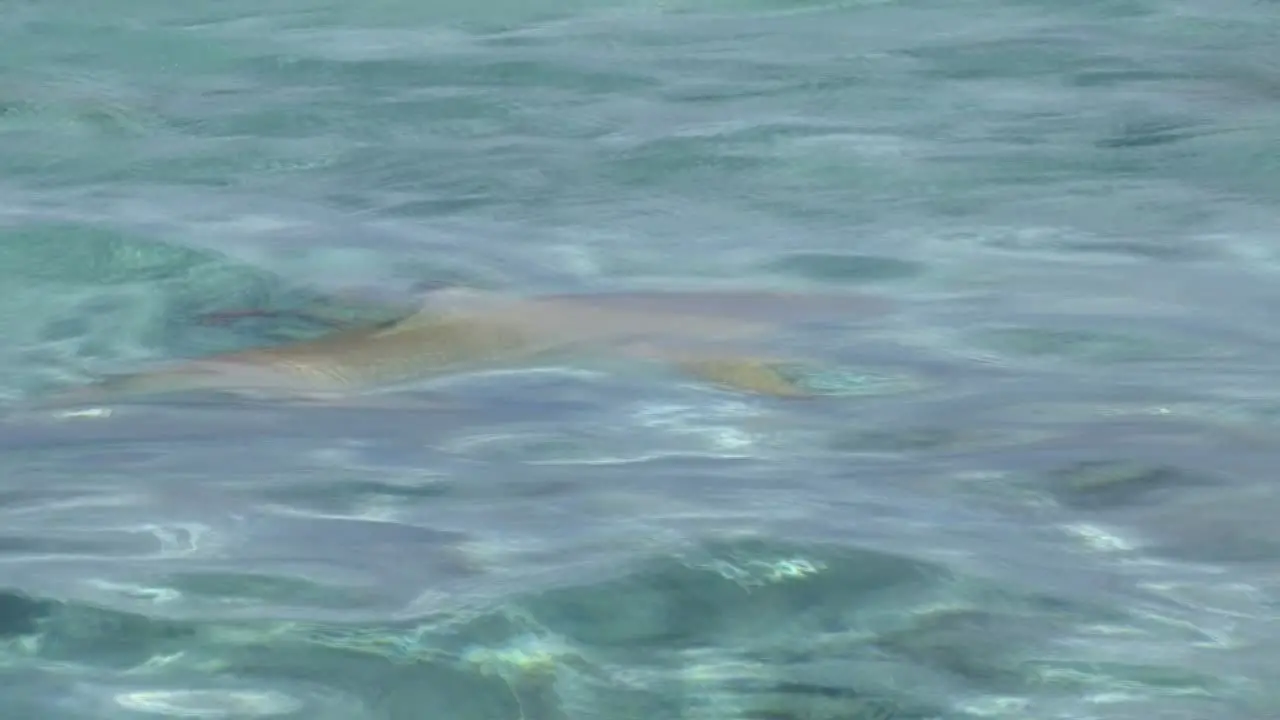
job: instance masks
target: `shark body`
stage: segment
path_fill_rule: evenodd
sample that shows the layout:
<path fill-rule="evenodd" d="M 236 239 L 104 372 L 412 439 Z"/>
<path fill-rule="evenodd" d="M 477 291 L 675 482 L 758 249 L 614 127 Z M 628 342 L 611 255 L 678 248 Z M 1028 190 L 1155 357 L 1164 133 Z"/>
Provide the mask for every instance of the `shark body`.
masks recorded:
<path fill-rule="evenodd" d="M 777 360 L 744 349 L 775 336 L 788 326 L 818 321 L 845 321 L 866 315 L 876 304 L 864 296 L 848 294 L 806 294 L 753 291 L 638 292 L 522 297 L 451 288 L 432 292 L 419 308 L 393 321 L 339 330 L 312 340 L 215 355 L 130 374 L 112 376 L 55 398 L 56 404 L 99 402 L 176 392 L 213 391 L 271 397 L 334 398 L 378 387 L 423 380 L 447 374 L 532 363 L 542 359 L 593 355 L 632 358 L 666 363 L 712 383 L 742 391 L 781 396 L 805 395 L 804 391 L 780 371 Z"/>

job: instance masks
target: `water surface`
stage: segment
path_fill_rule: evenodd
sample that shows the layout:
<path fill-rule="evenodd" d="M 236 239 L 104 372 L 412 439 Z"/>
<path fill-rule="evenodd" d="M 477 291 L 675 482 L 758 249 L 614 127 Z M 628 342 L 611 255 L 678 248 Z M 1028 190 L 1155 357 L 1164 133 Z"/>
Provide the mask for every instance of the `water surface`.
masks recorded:
<path fill-rule="evenodd" d="M 326 3 L 9 2 L 0 6 L 0 390 L 0 709 L 15 717 L 642 719 L 1262 718 L 1276 714 L 1277 468 L 1277 242 L 1280 232 L 1280 73 L 1275 3 L 1196 0 L 894 2 Z M 295 318 L 202 324 L 205 312 L 310 309 L 358 322 L 393 314 L 424 287 L 456 283 L 519 293 L 726 289 L 864 292 L 892 310 L 796 327 L 783 348 L 825 358 L 817 400 L 799 403 L 729 393 L 656 368 L 557 365 L 448 378 L 349 407 L 168 397 L 69 417 L 20 409 L 39 393 L 148 363 L 317 334 L 324 328 Z"/>

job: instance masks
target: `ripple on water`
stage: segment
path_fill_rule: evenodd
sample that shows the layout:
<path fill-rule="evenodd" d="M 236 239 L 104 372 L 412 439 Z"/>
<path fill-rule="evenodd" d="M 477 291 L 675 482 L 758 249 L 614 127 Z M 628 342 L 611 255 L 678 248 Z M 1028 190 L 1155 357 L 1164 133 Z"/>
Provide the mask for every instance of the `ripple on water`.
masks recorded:
<path fill-rule="evenodd" d="M 146 714 L 175 718 L 200 718 L 217 719 L 278 717 L 297 713 L 305 707 L 304 702 L 290 695 L 276 691 L 254 690 L 189 690 L 138 690 L 118 693 L 114 699 L 120 707 Z"/>
<path fill-rule="evenodd" d="M 1079 370 L 1081 365 L 1110 366 L 1137 363 L 1220 359 L 1230 354 L 1227 350 L 1199 343 L 1187 338 L 1154 333 L 1109 331 L 1101 329 L 1057 328 L 1025 324 L 1011 324 L 1002 326 L 979 329 L 964 333 L 957 340 L 957 346 L 971 348 L 970 352 L 996 358 L 1002 363 L 1068 364 Z"/>
<path fill-rule="evenodd" d="M 594 581 L 520 592 L 491 602 L 392 623 L 219 621 L 175 622 L 58 603 L 52 610 L 30 602 L 17 609 L 38 619 L 20 648 L 25 660 L 75 684 L 75 692 L 61 701 L 112 715 L 102 702 L 142 715 L 197 718 L 282 717 L 310 718 L 415 717 L 429 709 L 456 717 L 578 717 L 608 711 L 633 717 L 751 717 L 936 718 L 962 702 L 977 707 L 1005 700 L 1027 708 L 1078 702 L 1087 694 L 1123 688 L 1130 700 L 1216 691 L 1210 679 L 1181 669 L 1159 651 L 1204 640 L 1202 630 L 1133 611 L 1026 593 L 963 575 L 943 565 L 889 553 L 827 546 L 786 545 L 754 538 L 687 544 Z M 263 687 L 242 685 L 230 677 L 255 678 Z M 133 687 L 120 687 L 124 668 Z"/>
<path fill-rule="evenodd" d="M 1046 478 L 1047 491 L 1065 506 L 1078 509 L 1105 509 L 1144 503 L 1158 503 L 1161 497 L 1186 489 L 1214 487 L 1219 482 L 1207 475 L 1175 466 L 1133 461 L 1093 460 L 1079 462 L 1049 472 Z"/>
<path fill-rule="evenodd" d="M 924 274 L 927 268 L 923 263 L 886 256 L 854 254 L 822 253 L 791 253 L 765 263 L 763 269 L 788 276 L 817 281 L 847 283 L 889 282 L 915 278 Z"/>
<path fill-rule="evenodd" d="M 920 424 L 911 426 L 894 428 L 874 427 L 859 428 L 835 433 L 827 440 L 827 447 L 835 452 L 907 454 L 985 451 L 1024 445 L 1054 437 L 1055 433 L 1051 430 L 1032 428 L 1003 428 Z"/>

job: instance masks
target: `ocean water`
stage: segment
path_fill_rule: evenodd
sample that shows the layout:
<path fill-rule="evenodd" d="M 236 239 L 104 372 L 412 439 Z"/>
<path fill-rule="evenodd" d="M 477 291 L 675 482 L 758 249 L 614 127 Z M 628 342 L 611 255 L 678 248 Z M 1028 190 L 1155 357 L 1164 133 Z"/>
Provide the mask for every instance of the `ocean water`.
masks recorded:
<path fill-rule="evenodd" d="M 1280 330 L 1280 5 L 1271 0 L 973 0 L 454 2 L 287 0 L 205 3 L 0 0 L 0 716 L 57 720 L 171 718 L 578 720 L 1260 719 L 1280 715 L 1280 525 Z M 45 392 L 158 361 L 313 336 L 325 328 L 285 316 L 210 324 L 207 312 L 312 308 L 358 322 L 390 316 L 439 283 L 524 293 L 748 288 L 861 293 L 888 309 L 818 326 L 798 317 L 785 347 L 825 358 L 817 399 L 797 401 L 734 393 L 672 372 L 554 365 L 469 373 L 388 393 L 389 403 L 338 405 L 174 397 L 57 413 L 25 409 Z"/>

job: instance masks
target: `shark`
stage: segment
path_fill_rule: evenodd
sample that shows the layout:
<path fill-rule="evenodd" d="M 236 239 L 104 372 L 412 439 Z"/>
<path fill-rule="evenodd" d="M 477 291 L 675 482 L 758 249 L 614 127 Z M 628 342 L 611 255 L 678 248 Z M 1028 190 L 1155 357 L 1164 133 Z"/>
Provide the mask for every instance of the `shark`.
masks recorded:
<path fill-rule="evenodd" d="M 592 358 L 610 358 L 662 364 L 726 390 L 778 397 L 802 397 L 812 395 L 789 369 L 808 360 L 760 349 L 792 327 L 814 322 L 841 323 L 884 312 L 884 303 L 868 296 L 843 292 L 809 293 L 759 290 L 707 289 L 680 291 L 604 291 L 560 294 L 526 295 L 452 286 L 425 293 L 413 307 L 378 322 L 342 324 L 314 338 L 180 360 L 128 373 L 111 375 L 54 395 L 45 405 L 100 403 L 199 391 L 263 398 L 333 401 L 377 389 L 468 372 Z"/>

